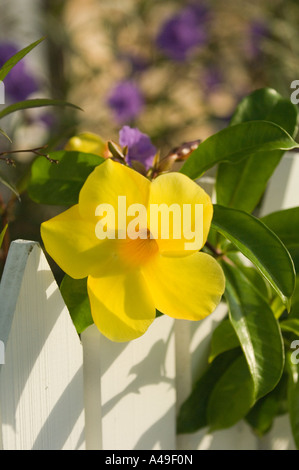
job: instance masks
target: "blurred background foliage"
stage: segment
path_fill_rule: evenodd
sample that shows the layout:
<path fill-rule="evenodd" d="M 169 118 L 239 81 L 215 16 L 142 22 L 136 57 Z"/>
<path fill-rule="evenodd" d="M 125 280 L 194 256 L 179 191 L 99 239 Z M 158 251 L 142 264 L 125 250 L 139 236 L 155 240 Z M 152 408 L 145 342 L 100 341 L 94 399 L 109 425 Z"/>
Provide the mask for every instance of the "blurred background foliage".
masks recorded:
<path fill-rule="evenodd" d="M 52 150 L 61 149 L 72 135 L 82 131 L 90 131 L 117 142 L 122 125 L 137 127 L 149 136 L 162 155 L 186 141 L 202 140 L 227 125 L 236 106 L 243 97 L 254 90 L 266 86 L 274 88 L 286 98 L 291 94 L 290 83 L 299 77 L 299 38 L 298 34 L 299 6 L 297 0 L 248 1 L 236 2 L 232 0 L 223 1 L 167 0 L 61 0 L 3 0 L 0 6 L 0 66 L 16 50 L 45 35 L 47 39 L 21 62 L 5 79 L 6 93 L 6 104 L 37 96 L 64 99 L 79 106 L 83 111 L 66 108 L 42 108 L 20 112 L 2 121 L 2 126 L 12 140 L 12 145 L 0 136 L 1 152 L 47 146 Z M 56 214 L 60 208 L 35 204 L 26 194 L 26 182 L 35 153 L 12 154 L 16 162 L 15 168 L 0 162 L 0 172 L 10 176 L 22 194 L 20 202 L 2 183 L 0 191 L 3 223 L 3 209 L 10 224 L 10 239 L 22 238 L 40 241 L 40 223 Z M 5 256 L 5 245 L 2 251 L 2 266 Z"/>

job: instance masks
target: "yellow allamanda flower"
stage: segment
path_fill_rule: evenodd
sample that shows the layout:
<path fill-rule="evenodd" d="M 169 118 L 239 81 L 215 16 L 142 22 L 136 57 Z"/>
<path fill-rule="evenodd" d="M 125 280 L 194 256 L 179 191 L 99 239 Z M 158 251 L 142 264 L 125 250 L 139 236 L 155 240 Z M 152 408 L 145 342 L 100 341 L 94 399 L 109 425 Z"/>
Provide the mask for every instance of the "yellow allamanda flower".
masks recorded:
<path fill-rule="evenodd" d="M 88 278 L 87 284 L 92 316 L 95 324 L 102 333 L 113 341 L 129 341 L 143 335 L 155 319 L 156 309 L 173 318 L 192 320 L 201 320 L 214 311 L 219 302 L 224 291 L 225 281 L 221 267 L 213 257 L 200 251 L 207 238 L 213 214 L 213 208 L 210 198 L 201 187 L 181 173 L 171 173 L 163 174 L 151 181 L 129 167 L 108 159 L 90 174 L 80 192 L 78 204 L 42 224 L 41 233 L 46 249 L 62 270 L 75 279 Z M 120 196 L 126 199 L 126 206 L 136 208 L 136 204 L 148 208 L 165 204 L 168 208 L 173 204 L 183 209 L 187 205 L 193 207 L 197 204 L 202 206 L 202 236 L 193 243 L 192 250 L 186 247 L 187 236 L 184 232 L 180 239 L 173 236 L 174 224 L 170 224 L 169 238 L 162 238 L 160 229 L 152 234 L 150 217 L 139 221 L 138 233 L 143 235 L 135 238 L 124 232 L 119 223 L 125 218 L 118 203 Z M 107 217 L 107 213 L 99 213 L 98 208 L 101 204 L 108 205 L 114 209 L 115 217 L 113 221 Z M 107 237 L 100 239 L 95 228 L 100 225 L 101 230 L 107 233 Z M 195 211 L 192 211 L 190 230 L 196 228 Z M 132 212 L 126 219 L 127 228 L 134 218 Z"/>

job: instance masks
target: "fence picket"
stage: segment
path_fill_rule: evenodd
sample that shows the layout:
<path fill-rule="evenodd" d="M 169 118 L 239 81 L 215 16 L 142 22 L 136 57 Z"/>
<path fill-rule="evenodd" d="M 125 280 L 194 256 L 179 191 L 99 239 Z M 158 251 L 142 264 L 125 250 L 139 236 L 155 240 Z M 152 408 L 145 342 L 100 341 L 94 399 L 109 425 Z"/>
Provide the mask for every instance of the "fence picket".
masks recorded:
<path fill-rule="evenodd" d="M 0 367 L 0 395 L 2 446 L 4 450 L 52 450 L 81 449 L 85 448 L 84 428 L 83 374 L 82 347 L 49 266 L 41 249 L 37 243 L 19 240 L 12 243 L 0 286 L 0 337 L 5 345 L 5 364 Z"/>
<path fill-rule="evenodd" d="M 114 343 L 103 336 L 97 331 L 95 326 L 88 327 L 82 335 L 83 349 L 90 348 L 84 360 L 85 383 L 86 387 L 100 384 L 100 388 L 89 390 L 89 396 L 86 402 L 86 421 L 91 429 L 95 430 L 96 438 L 87 429 L 87 448 L 101 448 L 105 450 L 176 449 L 175 425 L 176 413 L 175 374 L 174 321 L 168 317 L 159 317 L 151 326 L 144 336 L 129 343 Z M 98 410 L 98 404 L 101 399 L 101 411 Z"/>

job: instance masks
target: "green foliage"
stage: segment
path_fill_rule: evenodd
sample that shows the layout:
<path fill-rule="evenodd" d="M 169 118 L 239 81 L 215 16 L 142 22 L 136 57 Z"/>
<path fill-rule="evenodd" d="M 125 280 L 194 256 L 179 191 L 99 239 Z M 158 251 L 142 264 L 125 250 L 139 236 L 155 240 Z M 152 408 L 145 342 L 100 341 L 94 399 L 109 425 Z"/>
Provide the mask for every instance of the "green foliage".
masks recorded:
<path fill-rule="evenodd" d="M 240 251 L 244 255 L 257 267 L 262 274 L 269 282 L 279 295 L 284 303 L 288 306 L 295 287 L 295 274 L 292 260 L 287 250 L 278 237 L 263 223 L 255 217 L 245 212 L 221 206 L 214 205 L 214 215 L 212 223 L 213 227 L 234 244 Z"/>
<path fill-rule="evenodd" d="M 34 161 L 31 171 L 31 176 L 28 187 L 28 191 L 30 196 L 34 201 L 42 204 L 57 205 L 72 205 L 78 202 L 79 193 L 87 177 L 94 169 L 97 166 L 103 162 L 105 158 L 95 155 L 81 152 L 67 151 L 59 151 L 48 154 L 50 158 L 58 163 L 51 162 L 44 157 L 39 157 Z"/>
<path fill-rule="evenodd" d="M 27 100 L 15 103 L 7 107 L 0 111 L 0 119 L 8 115 L 17 111 L 28 109 L 43 107 L 50 106 L 69 106 L 77 109 L 81 109 L 80 108 L 72 104 L 62 100 L 44 99 L 30 99 L 32 100 Z"/>
<path fill-rule="evenodd" d="M 8 227 L 7 223 L 6 225 L 2 231 L 1 230 L 0 237 L 0 248 L 1 248 L 4 238 L 6 231 Z"/>
<path fill-rule="evenodd" d="M 10 181 L 8 177 L 1 172 L 0 173 L 0 183 L 1 183 L 11 190 L 17 197 L 18 198 L 20 197 L 17 189 L 13 183 L 11 182 Z"/>
<path fill-rule="evenodd" d="M 284 353 L 282 337 L 279 325 L 267 301 L 263 298 L 255 287 L 245 277 L 238 268 L 226 263 L 222 263 L 226 279 L 226 289 L 225 296 L 229 307 L 230 321 L 237 335 L 249 367 L 254 386 L 254 396 L 255 400 L 269 393 L 276 386 L 280 379 L 284 368 Z"/>
<path fill-rule="evenodd" d="M 1 119 L 15 112 L 35 108 L 51 106 L 66 107 L 64 106 L 80 109 L 76 106 L 63 100 L 59 100 L 40 98 L 36 98 L 11 104 L 0 111 L 0 119 Z M 3 81 L 16 64 L 44 40 L 45 38 L 43 37 L 19 51 L 8 60 L 3 65 L 0 69 L 0 81 Z M 1 172 L 0 179 L 0 183 L 4 184 L 7 187 L 19 198 L 19 194 L 14 185 L 7 176 L 4 176 Z M 0 135 L 1 135 L 11 142 L 10 138 L 4 130 L 0 127 Z M 15 163 L 10 159 L 6 159 L 7 163 Z M 0 154 L 1 160 L 5 160 L 4 156 Z M 4 155 L 8 155 L 5 151 Z M 12 151 L 7 153 L 13 153 Z"/>
<path fill-rule="evenodd" d="M 93 319 L 91 313 L 89 301 L 87 293 L 87 279 L 81 279 L 77 280 L 73 279 L 67 275 L 65 275 L 62 281 L 60 288 L 62 296 L 69 311 L 74 324 L 78 333 L 79 334 L 83 332 L 89 325 L 93 324 Z"/>
<path fill-rule="evenodd" d="M 260 437 L 267 433 L 271 428 L 274 422 L 275 417 L 286 412 L 287 388 L 287 374 L 283 374 L 282 378 L 272 392 L 271 392 L 264 397 L 257 401 L 255 405 L 251 409 L 245 418 L 247 422 L 252 428 L 256 434 Z"/>
<path fill-rule="evenodd" d="M 217 201 L 219 204 L 250 212 L 252 212 L 259 202 L 266 187 L 267 182 L 283 155 L 284 151 L 276 150 L 254 153 L 247 158 L 233 165 L 229 163 L 222 163 L 219 165 L 216 183 L 217 195 Z M 273 89 L 268 88 L 258 90 L 243 99 L 237 108 L 232 118 L 230 125 L 233 126 L 256 119 L 274 122 L 288 132 L 289 135 L 294 138 L 296 136 L 298 123 L 298 112 L 297 107 L 288 100 L 283 98 Z"/>
<path fill-rule="evenodd" d="M 247 414 L 254 402 L 254 386 L 245 357 L 242 355 L 233 361 L 228 367 L 218 381 L 213 389 L 209 398 L 207 413 L 207 419 L 211 431 L 226 428 L 234 425 Z"/>
<path fill-rule="evenodd" d="M 0 128 L 0 134 L 4 136 L 5 138 L 11 142 L 12 142 L 10 138 L 3 129 Z"/>
<path fill-rule="evenodd" d="M 214 333 L 212 337 L 210 348 L 209 362 L 211 363 L 216 357 L 225 352 L 235 348 L 240 347 L 240 342 L 233 326 L 229 319 L 225 319 L 215 328 Z"/>
<path fill-rule="evenodd" d="M 298 148 L 298 145 L 288 133 L 279 126 L 273 123 L 265 121 L 254 121 L 241 123 L 224 129 L 213 135 L 200 144 L 198 148 L 194 151 L 182 167 L 181 172 L 193 179 L 199 178 L 206 171 L 221 162 L 227 162 L 236 163 L 256 153 L 273 151 L 278 149 L 284 151 Z"/>
<path fill-rule="evenodd" d="M 262 89 L 254 92 L 243 100 L 235 111 L 229 127 L 219 132 L 203 142 L 182 167 L 182 172 L 193 178 L 197 178 L 218 162 L 216 182 L 216 201 L 208 249 L 213 246 L 212 251 L 223 267 L 226 279 L 226 288 L 224 298 L 228 308 L 228 316 L 215 329 L 211 338 L 209 360 L 204 373 L 194 385 L 192 392 L 181 407 L 178 417 L 178 433 L 194 432 L 204 427 L 214 430 L 228 428 L 243 418 L 257 435 L 262 436 L 270 430 L 276 417 L 281 414 L 289 413 L 294 440 L 299 450 L 299 391 L 298 387 L 299 367 L 291 353 L 295 343 L 299 346 L 299 283 L 295 273 L 299 271 L 299 207 L 281 210 L 261 218 L 258 217 L 258 205 L 262 198 L 269 179 L 282 157 L 285 150 L 299 147 L 294 141 L 297 132 L 298 112 L 295 106 L 271 89 Z M 256 216 L 250 215 L 254 209 Z"/>
<path fill-rule="evenodd" d="M 289 209 L 278 211 L 261 218 L 261 219 L 280 239 L 284 244 L 288 250 L 294 262 L 296 270 L 299 274 L 299 207 L 295 207 Z"/>
<path fill-rule="evenodd" d="M 3 81 L 4 79 L 9 73 L 16 64 L 22 59 L 33 49 L 41 43 L 45 38 L 46 37 L 43 37 L 38 40 L 32 43 L 26 47 L 19 51 L 14 55 L 7 61 L 6 61 L 0 69 L 0 81 Z"/>
<path fill-rule="evenodd" d="M 178 433 L 189 433 L 194 432 L 209 425 L 207 413 L 211 392 L 217 384 L 220 379 L 236 358 L 240 357 L 240 352 L 236 349 L 225 353 L 218 356 L 195 384 L 191 394 L 187 399 L 182 406 L 178 417 L 177 428 Z"/>

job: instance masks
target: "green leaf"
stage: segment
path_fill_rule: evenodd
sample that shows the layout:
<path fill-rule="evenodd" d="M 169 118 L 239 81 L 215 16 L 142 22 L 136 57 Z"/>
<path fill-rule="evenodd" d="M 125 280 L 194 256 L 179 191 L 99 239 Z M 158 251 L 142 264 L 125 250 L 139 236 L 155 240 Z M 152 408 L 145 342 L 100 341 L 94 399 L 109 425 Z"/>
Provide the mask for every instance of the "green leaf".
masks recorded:
<path fill-rule="evenodd" d="M 249 412 L 245 419 L 249 425 L 253 428 L 254 431 L 260 438 L 268 432 L 269 432 L 272 427 L 275 417 L 286 412 L 285 406 L 287 389 L 287 375 L 284 373 L 279 383 L 274 390 L 259 400 L 257 402 Z"/>
<path fill-rule="evenodd" d="M 280 240 L 265 224 L 255 217 L 242 211 L 217 205 L 214 205 L 214 214 L 212 222 L 212 226 L 224 236 L 230 240 L 257 268 L 268 281 L 281 298 L 289 310 L 290 307 L 290 300 L 295 287 L 295 275 L 293 262 L 287 250 Z"/>
<path fill-rule="evenodd" d="M 294 358 L 293 353 L 288 353 L 287 356 L 288 369 L 289 373 L 288 390 L 288 407 L 289 413 L 292 432 L 296 447 L 299 451 L 299 402 L 298 398 L 299 394 L 299 361 L 297 357 Z"/>
<path fill-rule="evenodd" d="M 240 343 L 235 331 L 229 319 L 225 319 L 216 327 L 213 333 L 211 341 L 211 349 L 209 357 L 209 362 L 212 362 L 216 357 L 225 352 L 235 348 L 240 347 Z"/>
<path fill-rule="evenodd" d="M 33 163 L 31 171 L 31 176 L 28 187 L 28 192 L 31 199 L 41 204 L 58 205 L 75 205 L 78 201 L 79 193 L 89 174 L 99 165 L 106 160 L 98 155 L 69 151 L 58 151 L 49 154 L 51 159 L 58 160 L 57 164 L 51 163 L 44 157 L 38 157 Z"/>
<path fill-rule="evenodd" d="M 195 384 L 191 394 L 182 405 L 179 411 L 177 423 L 177 433 L 192 433 L 208 425 L 207 418 L 207 408 L 211 392 L 219 380 L 233 361 L 241 353 L 234 350 L 232 350 L 218 356 L 207 369 L 199 380 Z"/>
<path fill-rule="evenodd" d="M 230 125 L 235 125 L 244 122 L 255 120 L 264 120 L 274 122 L 284 128 L 288 133 L 293 135 L 297 131 L 298 123 L 298 112 L 296 106 L 292 104 L 290 100 L 282 97 L 276 90 L 267 87 L 254 91 L 244 98 L 237 107 L 231 119 Z"/>
<path fill-rule="evenodd" d="M 229 428 L 245 417 L 254 403 L 254 388 L 252 380 L 245 357 L 242 355 L 233 361 L 216 384 L 212 391 L 208 401 L 207 414 L 208 423 L 210 427 L 210 432 L 221 429 Z"/>
<path fill-rule="evenodd" d="M 162 312 L 156 309 L 156 318 L 157 318 L 164 315 Z"/>
<path fill-rule="evenodd" d="M 288 250 L 294 262 L 296 270 L 299 274 L 299 207 L 295 207 L 289 209 L 281 210 L 270 214 L 261 218 L 262 222 L 268 226 L 280 239 L 284 244 Z"/>
<path fill-rule="evenodd" d="M 299 337 L 299 318 L 291 318 L 286 320 L 285 320 L 280 323 L 281 330 L 285 332 L 289 332 L 294 334 Z"/>
<path fill-rule="evenodd" d="M 258 399 L 270 392 L 276 386 L 280 379 L 284 368 L 284 351 L 282 338 L 279 325 L 268 303 L 250 283 L 239 269 L 223 262 L 222 265 L 226 279 L 226 286 L 225 297 L 227 301 L 229 309 L 230 320 L 238 337 L 249 367 L 254 385 L 255 398 Z"/>
<path fill-rule="evenodd" d="M 67 106 L 81 110 L 79 107 L 71 103 L 69 103 L 63 100 L 57 100 L 41 98 L 33 99 L 18 102 L 13 104 L 7 107 L 0 111 L 0 119 L 16 111 L 28 109 L 41 107 L 48 106 Z"/>
<path fill-rule="evenodd" d="M 5 175 L 0 172 L 0 183 L 1 183 L 11 190 L 18 198 L 20 201 L 20 196 L 18 192 L 13 183 L 12 183 L 7 179 L 6 175 Z"/>
<path fill-rule="evenodd" d="M 4 238 L 6 231 L 8 227 L 8 224 L 6 224 L 6 225 L 2 231 L 1 230 L 0 237 L 0 248 L 1 248 Z"/>
<path fill-rule="evenodd" d="M 290 150 L 294 148 L 298 148 L 298 144 L 293 139 L 286 131 L 279 126 L 273 123 L 265 121 L 252 121 L 235 125 L 222 130 L 203 141 L 192 153 L 181 169 L 180 171 L 193 179 L 198 178 L 208 169 L 221 162 L 227 162 L 236 163 L 247 157 L 259 152 L 278 150 Z"/>
<path fill-rule="evenodd" d="M 87 290 L 87 279 L 74 279 L 66 275 L 65 275 L 60 286 L 61 293 L 65 303 L 67 307 L 78 334 L 82 333 L 87 327 L 94 323 L 91 313 L 89 300 Z"/>
<path fill-rule="evenodd" d="M 299 319 L 299 275 L 297 275 L 296 278 L 296 285 L 294 293 L 292 297 L 291 311 L 290 312 L 289 318 L 291 319 L 295 318 Z"/>
<path fill-rule="evenodd" d="M 239 256 L 240 254 L 239 252 L 235 253 L 236 252 L 226 252 L 227 257 L 232 260 L 234 264 L 238 266 L 238 267 L 247 279 L 258 291 L 265 299 L 270 300 L 272 291 L 271 287 L 269 285 L 265 279 L 255 267 L 251 266 L 246 266 L 241 260 Z"/>
<path fill-rule="evenodd" d="M 46 37 L 42 37 L 42 38 L 36 41 L 19 51 L 15 54 L 9 59 L 8 59 L 0 69 L 0 81 L 3 81 L 4 79 L 15 65 L 23 58 L 33 49 L 42 42 L 45 38 Z"/>
<path fill-rule="evenodd" d="M 227 206 L 250 212 L 254 209 L 260 200 L 270 177 L 284 154 L 284 151 L 279 150 L 269 151 L 255 153 L 238 163 L 233 165 L 228 163 L 221 163 L 218 168 L 216 183 L 217 203 Z M 255 91 L 243 99 L 237 108 L 230 124 L 233 126 L 244 122 L 256 120 L 271 121 L 283 128 L 293 139 L 296 135 L 298 126 L 298 111 L 296 106 L 291 103 L 289 99 L 285 99 L 274 90 L 270 88 L 265 88 Z"/>

